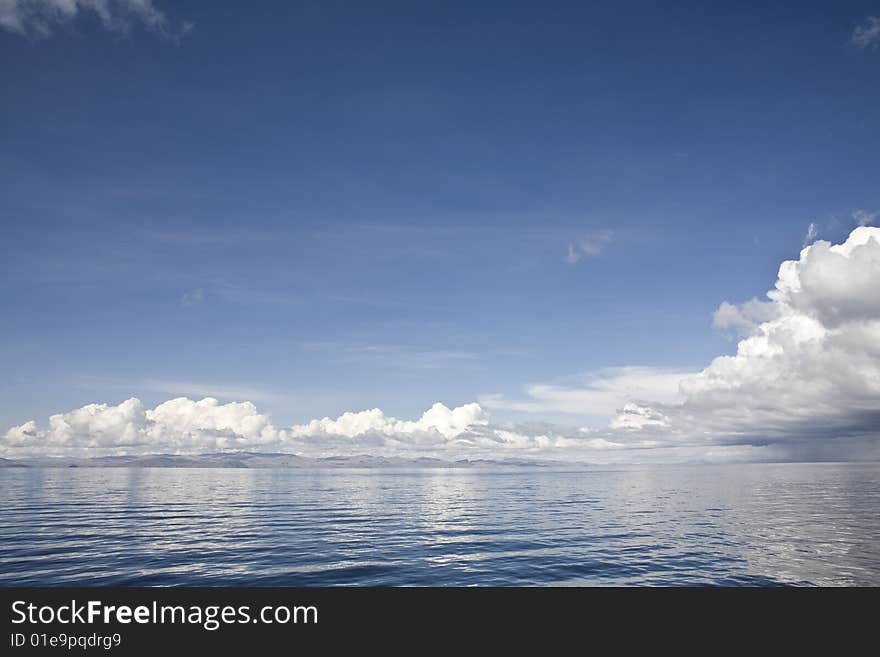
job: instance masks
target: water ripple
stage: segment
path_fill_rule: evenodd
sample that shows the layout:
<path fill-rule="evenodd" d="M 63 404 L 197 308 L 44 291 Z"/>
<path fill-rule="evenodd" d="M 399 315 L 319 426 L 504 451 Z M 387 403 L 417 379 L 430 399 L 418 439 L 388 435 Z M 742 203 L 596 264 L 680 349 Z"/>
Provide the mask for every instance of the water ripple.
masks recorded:
<path fill-rule="evenodd" d="M 824 464 L 631 468 L 569 471 L 527 470 L 430 470 L 408 471 L 360 470 L 0 469 L 0 584 L 5 585 L 499 585 L 880 585 L 880 465 Z"/>

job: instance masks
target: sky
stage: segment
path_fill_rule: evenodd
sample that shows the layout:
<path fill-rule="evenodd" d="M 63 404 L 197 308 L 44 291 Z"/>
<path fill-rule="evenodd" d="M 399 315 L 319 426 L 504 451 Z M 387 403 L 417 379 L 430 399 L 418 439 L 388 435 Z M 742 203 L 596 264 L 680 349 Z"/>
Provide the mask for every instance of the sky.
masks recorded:
<path fill-rule="evenodd" d="M 0 453 L 4 455 L 257 449 L 322 454 L 370 452 L 466 456 L 524 455 L 592 460 L 762 460 L 880 458 L 880 169 L 880 2 L 673 3 L 351 2 L 206 3 L 160 0 L 0 0 L 0 180 Z"/>

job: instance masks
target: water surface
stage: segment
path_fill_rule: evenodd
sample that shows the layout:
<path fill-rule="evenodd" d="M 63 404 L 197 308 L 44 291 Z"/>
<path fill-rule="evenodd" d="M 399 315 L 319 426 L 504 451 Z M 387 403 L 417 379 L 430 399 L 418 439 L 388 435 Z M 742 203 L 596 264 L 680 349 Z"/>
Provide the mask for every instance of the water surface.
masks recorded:
<path fill-rule="evenodd" d="M 540 469 L 339 470 L 8 468 L 0 471 L 0 585 L 529 585 L 776 585 L 880 585 L 880 464 L 787 464 L 783 465 L 647 467 L 561 471 Z"/>

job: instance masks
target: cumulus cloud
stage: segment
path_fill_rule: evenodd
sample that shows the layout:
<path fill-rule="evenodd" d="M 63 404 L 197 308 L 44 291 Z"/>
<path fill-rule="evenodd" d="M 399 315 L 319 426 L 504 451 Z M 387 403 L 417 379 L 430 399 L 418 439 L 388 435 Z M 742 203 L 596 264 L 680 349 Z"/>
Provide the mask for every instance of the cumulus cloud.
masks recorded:
<path fill-rule="evenodd" d="M 606 412 L 617 401 L 617 409 L 607 427 L 590 430 L 588 435 L 622 444 L 631 449 L 663 449 L 668 454 L 708 454 L 755 458 L 880 458 L 880 228 L 860 226 L 840 245 L 821 240 L 804 247 L 797 260 L 782 262 L 774 288 L 767 293 L 767 300 L 753 299 L 741 305 L 723 302 L 712 319 L 716 328 L 732 328 L 742 336 L 733 355 L 718 357 L 699 373 L 671 372 L 641 368 L 601 374 L 583 386 L 565 387 L 537 385 L 527 388 L 528 400 L 512 401 L 497 396 L 481 400 L 490 408 L 536 412 L 550 410 L 573 413 Z"/>
<path fill-rule="evenodd" d="M 780 267 L 775 288 L 767 296 L 779 307 L 781 314 L 818 321 L 823 329 L 834 329 L 850 321 L 880 320 L 880 228 L 860 227 L 853 231 L 844 243 L 836 245 L 821 241 L 802 251 L 798 261 L 785 261 Z"/>
<path fill-rule="evenodd" d="M 179 39 L 193 28 L 192 23 L 186 22 L 179 27 L 172 27 L 163 12 L 154 5 L 152 0 L 0 0 L 0 28 L 26 36 L 45 37 L 50 35 L 54 27 L 70 23 L 82 15 L 91 15 L 97 18 L 105 29 L 126 34 L 136 24 L 170 39 Z"/>
<path fill-rule="evenodd" d="M 803 249 L 798 260 L 782 262 L 774 289 L 767 293 L 776 316 L 753 327 L 749 335 L 738 343 L 735 355 L 716 357 L 701 373 L 681 380 L 682 403 L 675 405 L 652 404 L 652 410 L 665 414 L 671 431 L 691 438 L 757 444 L 772 442 L 790 446 L 795 445 L 799 453 L 819 452 L 837 440 L 856 441 L 876 456 L 880 421 L 880 228 L 859 227 L 840 245 L 821 240 Z"/>
<path fill-rule="evenodd" d="M 353 413 L 348 411 L 334 420 L 327 417 L 320 420 L 314 420 L 307 424 L 292 427 L 293 436 L 333 435 L 353 437 L 369 433 L 392 435 L 404 434 L 409 435 L 434 431 L 448 439 L 456 437 L 466 431 L 469 427 L 489 424 L 486 416 L 479 404 L 473 403 L 450 409 L 441 403 L 436 403 L 416 421 L 405 421 L 386 416 L 379 408 Z"/>
<path fill-rule="evenodd" d="M 604 245 L 611 241 L 613 233 L 609 230 L 602 230 L 590 233 L 581 239 L 575 242 L 569 243 L 565 260 L 569 264 L 575 264 L 585 257 L 590 257 L 598 255 L 601 251 Z"/>
<path fill-rule="evenodd" d="M 85 454 L 148 453 L 156 452 L 179 453 L 204 452 L 240 448 L 255 448 L 278 444 L 286 438 L 285 432 L 276 430 L 267 415 L 260 414 L 251 402 L 237 402 L 222 404 L 212 397 L 196 401 L 182 397 L 163 402 L 153 409 L 145 409 L 140 399 L 131 398 L 116 405 L 90 404 L 71 411 L 50 416 L 46 427 L 40 427 L 34 420 L 9 429 L 2 443 L 2 451 L 10 455 L 35 453 L 57 455 Z"/>
<path fill-rule="evenodd" d="M 198 450 L 213 449 L 251 449 L 278 445 L 286 439 L 286 432 L 277 430 L 273 425 L 268 415 L 259 413 L 252 402 L 233 402 L 222 404 L 210 397 L 197 401 L 182 397 L 167 401 L 144 413 L 145 425 L 142 435 L 147 445 L 169 445 L 176 451 L 185 451 L 195 446 Z"/>
<path fill-rule="evenodd" d="M 859 25 L 855 27 L 851 37 L 851 42 L 857 47 L 862 49 L 871 48 L 876 48 L 880 42 L 880 17 L 876 16 L 869 16 Z"/>
<path fill-rule="evenodd" d="M 606 450 L 616 445 L 573 427 L 566 430 L 548 425 L 491 424 L 487 414 L 479 404 L 471 403 L 451 409 L 437 402 L 416 421 L 400 420 L 387 416 L 379 409 L 344 414 L 335 419 L 325 418 L 291 428 L 297 452 L 308 455 L 349 455 L 367 452 L 380 455 L 432 456 L 450 459 L 465 458 L 501 458 L 529 454 L 548 454 L 577 447 Z"/>
<path fill-rule="evenodd" d="M 631 402 L 626 404 L 610 422 L 609 428 L 613 430 L 639 430 L 658 427 L 668 428 L 670 425 L 670 419 L 660 411 Z"/>

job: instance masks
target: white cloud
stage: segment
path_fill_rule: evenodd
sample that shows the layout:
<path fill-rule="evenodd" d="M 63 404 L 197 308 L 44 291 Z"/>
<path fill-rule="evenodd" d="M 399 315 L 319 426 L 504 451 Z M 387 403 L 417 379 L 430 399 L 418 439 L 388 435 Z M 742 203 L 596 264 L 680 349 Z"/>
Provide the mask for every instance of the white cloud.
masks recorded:
<path fill-rule="evenodd" d="M 481 407 L 475 402 L 451 409 L 440 403 L 436 403 L 416 421 L 405 421 L 386 416 L 379 408 L 353 413 L 348 411 L 334 420 L 327 417 L 320 420 L 313 420 L 308 424 L 292 426 L 293 436 L 304 436 L 331 435 L 354 437 L 370 433 L 393 435 L 401 434 L 408 435 L 435 431 L 446 438 L 455 438 L 474 426 L 487 425 L 488 421 Z"/>
<path fill-rule="evenodd" d="M 233 402 L 222 404 L 210 397 L 197 401 L 184 397 L 167 401 L 144 413 L 146 423 L 142 434 L 147 445 L 169 445 L 176 451 L 185 451 L 195 446 L 200 450 L 211 449 L 252 449 L 267 446 L 277 446 L 287 438 L 286 432 L 276 430 L 268 415 L 260 414 L 252 402 Z"/>
<path fill-rule="evenodd" d="M 624 405 L 618 414 L 610 421 L 609 428 L 615 430 L 619 429 L 626 430 L 638 430 L 657 427 L 668 428 L 670 425 L 670 419 L 662 413 L 654 409 L 630 402 Z"/>
<path fill-rule="evenodd" d="M 834 328 L 849 320 L 880 320 L 880 228 L 861 227 L 854 229 L 844 244 L 832 245 L 826 241 L 817 242 L 802 251 L 799 260 L 782 262 L 775 288 L 767 294 L 778 306 L 781 314 L 818 320 L 824 328 Z"/>
<path fill-rule="evenodd" d="M 176 41 L 192 29 L 192 23 L 185 22 L 178 28 L 172 28 L 163 12 L 155 7 L 152 0 L 0 0 L 0 27 L 9 31 L 28 36 L 46 37 L 50 35 L 54 27 L 70 23 L 83 14 L 90 14 L 99 19 L 104 29 L 126 34 L 136 22 L 149 30 Z"/>
<path fill-rule="evenodd" d="M 0 445 L 7 454 L 41 453 L 54 455 L 164 452 L 173 453 L 205 452 L 237 448 L 248 449 L 277 444 L 286 438 L 285 432 L 276 430 L 267 415 L 260 414 L 251 402 L 221 404 L 213 397 L 197 401 L 182 397 L 167 401 L 151 409 L 145 409 L 140 399 L 131 398 L 117 405 L 90 404 L 69 412 L 50 416 L 47 428 L 40 428 L 34 420 L 9 429 Z"/>
<path fill-rule="evenodd" d="M 863 49 L 871 47 L 876 48 L 880 42 L 880 17 L 876 16 L 868 16 L 863 23 L 855 27 L 850 41 L 856 46 Z"/>
<path fill-rule="evenodd" d="M 27 449 L 34 446 L 65 452 L 78 448 L 96 449 L 132 445 L 139 442 L 141 431 L 145 424 L 144 408 L 139 399 L 131 398 L 116 406 L 109 406 L 105 404 L 90 404 L 66 413 L 50 416 L 47 429 L 40 429 L 34 420 L 8 430 L 4 441 L 7 447 Z"/>
<path fill-rule="evenodd" d="M 572 242 L 568 246 L 565 262 L 569 264 L 575 264 L 585 257 L 597 256 L 601 251 L 604 245 L 611 241 L 613 233 L 609 230 L 601 230 L 590 233 L 576 242 Z"/>

